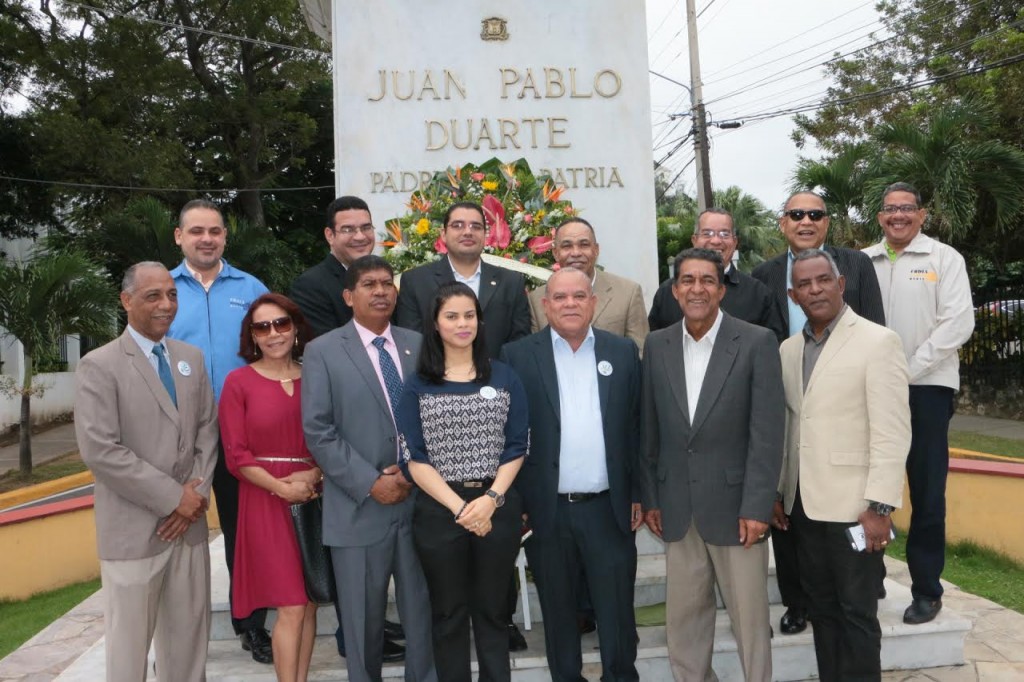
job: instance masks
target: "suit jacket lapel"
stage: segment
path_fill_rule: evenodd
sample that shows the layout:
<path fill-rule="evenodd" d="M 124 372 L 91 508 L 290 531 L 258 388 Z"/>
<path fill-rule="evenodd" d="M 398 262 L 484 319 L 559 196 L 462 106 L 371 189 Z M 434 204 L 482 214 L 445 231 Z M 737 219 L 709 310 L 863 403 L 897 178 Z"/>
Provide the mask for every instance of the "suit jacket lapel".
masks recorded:
<path fill-rule="evenodd" d="M 122 349 L 130 358 L 133 369 L 140 374 L 149 389 L 153 394 L 161 408 L 170 419 L 178 426 L 180 421 L 180 415 L 158 375 L 129 332 L 125 331 L 122 337 Z M 185 386 L 175 380 L 175 389 L 179 398 L 185 393 Z M 172 369 L 172 379 L 174 374 Z"/>
<path fill-rule="evenodd" d="M 607 362 L 611 365 L 612 371 L 606 375 L 598 371 L 597 378 L 602 419 L 603 424 L 606 415 L 609 399 L 610 387 L 612 376 L 615 370 L 614 364 L 606 357 L 607 349 L 605 340 L 599 335 L 595 334 L 595 358 L 598 365 L 603 361 Z"/>
<path fill-rule="evenodd" d="M 738 350 L 737 334 L 732 320 L 729 316 L 725 314 L 713 348 L 704 380 L 702 384 L 692 426 L 691 433 L 696 433 L 708 415 L 721 391 L 734 363 Z"/>
<path fill-rule="evenodd" d="M 536 347 L 534 355 L 545 392 L 558 422 L 560 425 L 560 404 L 556 370 L 554 358 L 550 327 L 546 326 L 541 333 L 533 337 Z"/>
<path fill-rule="evenodd" d="M 666 335 L 665 341 L 666 347 L 662 353 L 663 363 L 662 370 L 667 378 L 671 390 L 677 401 L 684 419 L 689 425 L 689 410 L 686 389 L 685 367 L 683 355 L 682 336 L 682 321 L 670 327 L 671 332 Z"/>
<path fill-rule="evenodd" d="M 399 353 L 402 372 L 403 385 L 416 372 L 417 368 L 410 348 L 406 339 L 406 335 L 397 328 L 392 325 L 392 335 Z"/>
<path fill-rule="evenodd" d="M 780 256 L 770 261 L 772 269 L 770 278 L 772 283 L 770 287 L 775 293 L 781 291 L 780 304 L 782 317 L 787 329 L 789 325 L 789 311 L 786 276 L 789 255 L 788 250 Z"/>
<path fill-rule="evenodd" d="M 481 262 L 481 273 L 479 287 L 479 300 L 481 305 L 481 309 L 486 313 L 488 304 L 495 292 L 501 280 L 501 274 L 500 269 L 487 263 Z"/>
<path fill-rule="evenodd" d="M 375 370 L 368 356 L 368 351 L 364 346 L 357 331 L 351 323 L 342 329 L 343 337 L 343 349 L 349 356 L 353 364 L 362 377 L 371 393 L 376 399 L 383 411 L 390 416 L 392 414 Z M 403 371 L 405 367 L 405 362 L 403 358 Z"/>
<path fill-rule="evenodd" d="M 807 384 L 807 388 L 803 395 L 809 394 L 817 378 L 821 373 L 822 368 L 826 367 L 839 353 L 848 341 L 853 337 L 852 328 L 858 318 L 848 306 L 842 318 L 833 330 L 822 351 L 815 365 Z M 801 380 L 802 378 L 802 363 L 801 365 Z"/>
<path fill-rule="evenodd" d="M 594 289 L 597 296 L 597 304 L 593 319 L 596 320 L 600 319 L 603 312 L 611 302 L 613 294 L 613 288 L 601 271 L 597 271 L 595 278 L 595 282 Z"/>

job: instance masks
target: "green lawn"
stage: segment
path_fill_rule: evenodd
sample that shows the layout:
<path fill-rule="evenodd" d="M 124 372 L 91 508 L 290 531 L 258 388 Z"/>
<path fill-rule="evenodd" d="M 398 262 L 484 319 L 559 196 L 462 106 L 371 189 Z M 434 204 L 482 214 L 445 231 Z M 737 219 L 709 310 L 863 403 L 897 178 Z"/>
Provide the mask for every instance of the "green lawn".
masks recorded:
<path fill-rule="evenodd" d="M 991 454 L 1020 458 L 1024 458 L 1024 441 L 1008 439 L 968 432 L 950 430 L 949 435 L 949 445 L 953 448 L 958 448 Z"/>
<path fill-rule="evenodd" d="M 12 470 L 0 475 L 0 493 L 4 493 L 86 471 L 87 467 L 76 452 L 47 463 L 33 467 L 32 473 L 27 477 L 22 476 L 18 470 Z"/>
<path fill-rule="evenodd" d="M 1024 566 L 1006 556 L 968 541 L 947 544 L 945 569 L 942 577 L 960 587 L 963 591 L 983 597 L 1017 612 L 1024 613 Z M 905 531 L 898 530 L 896 539 L 888 546 L 887 554 L 906 562 Z"/>
<path fill-rule="evenodd" d="M 100 588 L 100 579 L 75 584 L 49 592 L 41 593 L 22 601 L 0 601 L 0 623 L 4 624 L 0 629 L 0 657 L 1 659 Z"/>

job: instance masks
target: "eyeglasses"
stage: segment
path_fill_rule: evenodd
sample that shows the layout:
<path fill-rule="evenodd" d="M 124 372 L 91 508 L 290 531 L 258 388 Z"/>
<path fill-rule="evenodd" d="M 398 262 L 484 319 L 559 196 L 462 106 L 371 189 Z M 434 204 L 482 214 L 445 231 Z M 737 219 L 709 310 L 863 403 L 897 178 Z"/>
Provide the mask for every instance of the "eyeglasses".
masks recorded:
<path fill-rule="evenodd" d="M 342 235 L 351 236 L 357 233 L 361 233 L 365 235 L 369 235 L 373 233 L 375 229 L 373 225 L 369 224 L 370 225 L 354 226 L 345 226 L 333 228 L 334 232 L 342 234 Z"/>
<path fill-rule="evenodd" d="M 480 222 L 471 222 L 455 221 L 448 224 L 447 228 L 460 232 L 468 230 L 474 232 L 481 232 L 486 230 L 485 225 Z"/>
<path fill-rule="evenodd" d="M 286 316 L 269 321 L 253 322 L 250 325 L 253 336 L 257 338 L 261 338 L 269 335 L 271 331 L 271 326 L 277 332 L 281 334 L 287 333 L 293 329 L 293 320 Z"/>
<path fill-rule="evenodd" d="M 791 209 L 783 212 L 784 215 L 797 222 L 801 221 L 806 216 L 813 222 L 818 222 L 828 215 L 826 211 L 817 209 L 808 210 L 800 209 Z"/>
<path fill-rule="evenodd" d="M 727 240 L 734 237 L 734 232 L 731 230 L 701 230 L 697 233 L 701 238 L 709 239 L 717 237 L 723 240 Z"/>
<path fill-rule="evenodd" d="M 906 204 L 904 205 L 884 205 L 881 212 L 892 215 L 898 213 L 909 214 L 920 210 L 918 206 Z"/>

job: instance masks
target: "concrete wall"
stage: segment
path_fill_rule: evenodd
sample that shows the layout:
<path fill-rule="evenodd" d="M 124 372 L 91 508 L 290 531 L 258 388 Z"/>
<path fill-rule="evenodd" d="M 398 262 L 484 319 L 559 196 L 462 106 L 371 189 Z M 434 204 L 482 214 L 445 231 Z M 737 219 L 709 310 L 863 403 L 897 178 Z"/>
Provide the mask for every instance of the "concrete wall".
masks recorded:
<path fill-rule="evenodd" d="M 35 381 L 48 386 L 43 396 L 33 396 L 31 403 L 31 418 L 33 423 L 46 423 L 73 412 L 75 381 L 73 372 L 38 374 Z M 0 433 L 6 432 L 10 427 L 18 424 L 20 416 L 20 396 L 10 397 L 0 395 Z"/>

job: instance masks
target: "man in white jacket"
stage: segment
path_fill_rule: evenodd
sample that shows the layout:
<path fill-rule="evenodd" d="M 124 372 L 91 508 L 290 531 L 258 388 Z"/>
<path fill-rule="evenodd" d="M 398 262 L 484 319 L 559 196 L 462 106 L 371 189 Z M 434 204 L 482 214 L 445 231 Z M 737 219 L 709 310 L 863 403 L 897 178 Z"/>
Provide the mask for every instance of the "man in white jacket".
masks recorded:
<path fill-rule="evenodd" d="M 942 607 L 940 578 L 944 565 L 945 539 L 945 491 L 948 468 L 948 427 L 955 405 L 954 395 L 959 386 L 958 349 L 970 338 L 974 327 L 974 311 L 964 258 L 954 249 L 920 232 L 927 216 L 917 189 L 902 181 L 886 187 L 878 219 L 885 236 L 881 242 L 863 250 L 873 262 L 881 289 L 887 326 L 900 335 L 909 366 L 912 443 L 906 464 L 913 515 L 907 540 L 907 557 L 912 579 L 913 601 L 904 613 L 904 623 L 917 624 L 932 621 Z"/>

